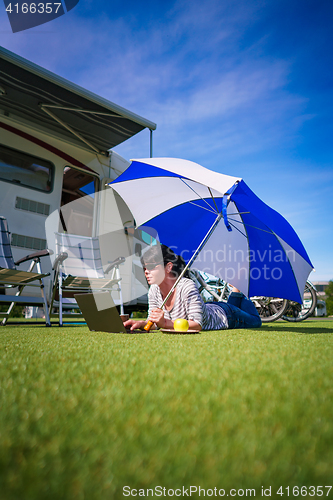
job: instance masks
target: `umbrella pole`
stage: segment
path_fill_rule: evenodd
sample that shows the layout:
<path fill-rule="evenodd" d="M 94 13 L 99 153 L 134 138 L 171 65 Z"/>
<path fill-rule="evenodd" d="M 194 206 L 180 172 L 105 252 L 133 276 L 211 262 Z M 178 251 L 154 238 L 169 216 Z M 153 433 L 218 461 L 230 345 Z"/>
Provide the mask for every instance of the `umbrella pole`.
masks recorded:
<path fill-rule="evenodd" d="M 180 274 L 170 290 L 166 296 L 161 306 L 161 310 L 162 309 L 175 289 L 181 279 L 192 264 L 205 245 L 217 226 L 222 217 L 222 213 L 219 213 L 216 218 L 213 224 L 194 253 L 189 261 Z M 143 328 L 147 331 L 149 331 L 153 325 L 153 321 L 148 321 L 147 325 Z"/>

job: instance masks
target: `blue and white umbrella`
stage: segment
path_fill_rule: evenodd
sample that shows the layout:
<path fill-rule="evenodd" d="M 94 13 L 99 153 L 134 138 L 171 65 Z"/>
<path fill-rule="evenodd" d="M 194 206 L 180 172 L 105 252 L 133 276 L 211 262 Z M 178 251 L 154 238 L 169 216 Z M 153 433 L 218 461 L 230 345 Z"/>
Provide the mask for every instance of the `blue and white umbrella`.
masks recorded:
<path fill-rule="evenodd" d="M 254 194 L 242 179 L 211 171 L 191 161 L 169 158 L 151 158 L 132 161 L 129 167 L 110 185 L 123 199 L 131 211 L 135 220 L 136 227 L 158 237 L 160 242 L 170 247 L 178 254 L 182 255 L 185 261 L 197 269 L 213 275 L 231 283 L 248 296 L 262 295 L 266 296 L 284 298 L 302 303 L 305 282 L 313 267 L 299 238 L 288 222 L 277 212 L 269 207 Z"/>

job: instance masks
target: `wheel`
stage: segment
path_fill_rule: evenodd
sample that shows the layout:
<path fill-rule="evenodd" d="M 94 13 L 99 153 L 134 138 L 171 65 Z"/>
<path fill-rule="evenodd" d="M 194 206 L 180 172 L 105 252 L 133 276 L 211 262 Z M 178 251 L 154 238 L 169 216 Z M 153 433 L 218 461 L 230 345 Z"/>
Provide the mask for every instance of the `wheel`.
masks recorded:
<path fill-rule="evenodd" d="M 275 321 L 281 317 L 286 311 L 288 307 L 288 300 L 271 297 L 256 296 L 250 298 L 254 304 L 263 323 L 264 322 L 271 322 Z"/>
<path fill-rule="evenodd" d="M 190 277 L 196 284 L 198 288 L 199 292 L 202 297 L 204 301 L 227 301 L 231 291 L 227 283 L 222 280 L 218 278 L 214 279 L 206 280 L 199 271 L 195 269 L 191 269 L 189 273 Z"/>
<path fill-rule="evenodd" d="M 282 316 L 284 320 L 292 322 L 299 322 L 304 320 L 309 317 L 313 314 L 317 304 L 317 294 L 315 289 L 311 282 L 307 281 L 305 287 L 302 304 L 295 302 L 289 302 L 289 306 L 287 310 L 283 316 Z"/>

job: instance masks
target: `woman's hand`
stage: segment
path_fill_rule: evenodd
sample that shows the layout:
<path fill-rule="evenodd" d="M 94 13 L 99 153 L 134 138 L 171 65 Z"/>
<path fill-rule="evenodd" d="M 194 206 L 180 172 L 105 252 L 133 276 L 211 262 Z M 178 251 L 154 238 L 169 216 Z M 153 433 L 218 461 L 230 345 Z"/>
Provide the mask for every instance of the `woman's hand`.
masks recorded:
<path fill-rule="evenodd" d="M 126 328 L 130 328 L 130 330 L 139 329 L 143 329 L 147 322 L 146 320 L 140 320 L 130 319 L 124 322 L 124 327 Z"/>
<path fill-rule="evenodd" d="M 168 321 L 164 318 L 164 314 L 162 310 L 163 309 L 157 308 L 152 310 L 148 319 L 149 320 L 156 324 L 156 326 L 160 328 L 164 328 L 168 327 L 167 325 Z"/>

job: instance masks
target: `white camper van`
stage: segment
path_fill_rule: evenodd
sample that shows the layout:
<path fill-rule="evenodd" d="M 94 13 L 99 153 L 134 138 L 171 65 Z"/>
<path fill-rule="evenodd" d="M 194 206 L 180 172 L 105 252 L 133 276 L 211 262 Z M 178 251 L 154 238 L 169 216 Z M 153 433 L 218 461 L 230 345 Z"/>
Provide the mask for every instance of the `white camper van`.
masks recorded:
<path fill-rule="evenodd" d="M 119 251 L 113 243 L 112 232 L 121 231 L 131 255 L 121 267 L 122 288 L 124 301 L 132 300 L 132 305 L 141 299 L 132 299 L 145 293 L 146 289 L 140 285 L 141 276 L 139 270 L 134 268 L 140 252 L 140 241 L 133 238 L 134 221 L 126 206 L 113 193 L 107 184 L 127 168 L 129 163 L 111 149 L 146 128 L 150 130 L 150 141 L 156 125 L 0 47 L 0 215 L 7 219 L 11 237 L 11 244 L 15 261 L 34 251 L 52 247 L 52 232 L 56 231 L 90 237 L 104 235 L 104 252 L 106 261 L 114 259 Z M 42 261 L 42 272 L 52 272 L 52 257 L 45 257 Z M 49 297 L 52 276 L 44 280 Z M 36 294 L 33 288 L 26 287 L 24 294 Z M 28 263 L 21 267 L 27 271 Z"/>

